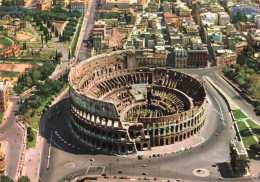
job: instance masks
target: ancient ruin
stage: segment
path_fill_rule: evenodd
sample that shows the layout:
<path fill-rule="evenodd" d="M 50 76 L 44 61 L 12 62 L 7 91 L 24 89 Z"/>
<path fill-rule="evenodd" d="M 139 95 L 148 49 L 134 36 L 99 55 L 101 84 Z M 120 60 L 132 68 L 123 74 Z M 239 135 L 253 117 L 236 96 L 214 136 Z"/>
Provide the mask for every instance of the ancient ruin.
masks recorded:
<path fill-rule="evenodd" d="M 154 147 L 173 144 L 184 140 L 191 137 L 199 131 L 205 122 L 205 116 L 206 94 L 204 86 L 196 79 L 186 74 L 160 67 L 155 68 L 139 67 L 135 54 L 130 51 L 117 51 L 110 54 L 105 54 L 90 58 L 73 67 L 69 75 L 70 91 L 70 107 L 71 116 L 70 121 L 74 131 L 84 142 L 96 148 L 101 149 L 109 153 L 128 154 L 143 150 L 149 150 Z"/>

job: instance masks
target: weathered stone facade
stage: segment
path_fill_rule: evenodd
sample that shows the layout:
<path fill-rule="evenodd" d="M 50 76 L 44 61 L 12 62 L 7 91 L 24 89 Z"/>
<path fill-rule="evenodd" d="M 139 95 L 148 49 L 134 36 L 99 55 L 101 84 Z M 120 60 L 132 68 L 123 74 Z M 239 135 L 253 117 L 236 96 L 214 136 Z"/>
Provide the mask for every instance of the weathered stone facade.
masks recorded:
<path fill-rule="evenodd" d="M 206 93 L 204 87 L 199 81 L 188 75 L 164 68 L 155 68 L 139 67 L 136 60 L 131 52 L 123 51 L 118 51 L 108 55 L 100 55 L 89 59 L 82 62 L 71 70 L 69 78 L 70 88 L 71 123 L 76 134 L 85 142 L 97 148 L 104 150 L 109 153 L 129 154 L 141 150 L 149 150 L 153 147 L 173 144 L 189 138 L 198 132 L 205 122 L 205 117 Z"/>

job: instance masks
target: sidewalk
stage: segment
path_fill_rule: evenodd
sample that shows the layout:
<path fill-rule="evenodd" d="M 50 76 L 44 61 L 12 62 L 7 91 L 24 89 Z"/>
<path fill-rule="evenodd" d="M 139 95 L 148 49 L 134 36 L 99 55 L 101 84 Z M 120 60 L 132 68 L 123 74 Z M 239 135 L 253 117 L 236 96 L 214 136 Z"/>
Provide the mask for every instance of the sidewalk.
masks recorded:
<path fill-rule="evenodd" d="M 14 103 L 10 100 L 9 103 L 7 110 L 5 112 L 0 125 L 0 128 L 2 128 L 5 124 L 11 113 Z"/>
<path fill-rule="evenodd" d="M 137 151 L 139 152 L 135 155 L 144 155 L 161 154 L 165 154 L 163 155 L 174 153 L 186 150 L 191 148 L 189 147 L 195 147 L 200 144 L 204 142 L 204 138 L 196 134 L 192 137 L 181 142 L 178 142 L 172 145 L 168 145 L 157 147 L 152 147 L 152 149 L 147 151 Z"/>
<path fill-rule="evenodd" d="M 42 146 L 44 140 L 38 133 L 37 137 L 36 146 L 37 147 L 29 149 L 26 153 L 24 166 L 23 175 L 27 175 L 30 178 L 31 182 L 37 182 L 38 180 L 38 175 L 40 164 L 40 160 L 41 156 Z"/>
<path fill-rule="evenodd" d="M 31 182 L 38 182 L 38 178 L 41 162 L 41 157 L 42 147 L 45 139 L 41 136 L 40 136 L 39 132 L 38 132 L 36 144 L 36 147 L 28 150 L 26 153 L 23 175 L 27 175 L 31 180 Z M 54 105 L 61 100 L 62 96 L 63 98 L 65 94 L 69 94 L 68 93 L 69 88 L 67 88 L 54 100 L 52 105 Z"/>

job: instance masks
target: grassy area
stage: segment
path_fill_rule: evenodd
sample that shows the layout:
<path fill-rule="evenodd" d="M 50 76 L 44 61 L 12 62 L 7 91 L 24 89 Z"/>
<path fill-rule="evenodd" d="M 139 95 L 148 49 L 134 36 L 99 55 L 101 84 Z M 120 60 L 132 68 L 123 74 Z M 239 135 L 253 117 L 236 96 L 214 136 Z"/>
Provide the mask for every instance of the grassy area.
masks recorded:
<path fill-rule="evenodd" d="M 113 49 L 102 49 L 101 53 L 104 54 L 104 53 L 108 54 L 113 52 Z"/>
<path fill-rule="evenodd" d="M 70 45 L 66 42 L 62 42 L 63 45 L 67 53 L 69 53 Z"/>
<path fill-rule="evenodd" d="M 233 115 L 236 120 L 247 118 L 247 117 L 242 111 L 238 109 L 239 110 L 234 110 L 232 111 Z"/>
<path fill-rule="evenodd" d="M 4 114 L 3 112 L 0 112 L 0 123 L 2 123 L 2 121 Z"/>
<path fill-rule="evenodd" d="M 249 130 L 249 129 L 243 121 L 238 121 L 237 123 L 242 139 L 244 144 L 246 148 L 250 148 L 251 143 L 252 144 L 256 144 L 257 142 Z"/>
<path fill-rule="evenodd" d="M 21 73 L 17 72 L 5 71 L 0 71 L 0 77 L 16 77 Z"/>
<path fill-rule="evenodd" d="M 48 42 L 47 45 L 48 48 L 55 48 L 56 47 L 54 43 L 52 42 Z"/>
<path fill-rule="evenodd" d="M 36 115 L 35 115 L 28 120 L 30 121 L 28 121 L 31 127 L 37 130 L 38 129 L 38 125 L 40 117 Z"/>
<path fill-rule="evenodd" d="M 22 31 L 27 32 L 28 32 L 32 34 L 33 36 L 34 34 L 34 32 L 29 28 L 27 28 Z"/>
<path fill-rule="evenodd" d="M 34 131 L 33 129 L 34 136 L 34 140 L 32 141 L 27 141 L 26 145 L 26 149 L 29 149 L 35 147 L 36 143 L 37 135 L 37 131 Z"/>
<path fill-rule="evenodd" d="M 42 43 L 40 42 L 36 42 L 38 43 L 26 43 L 26 47 L 27 49 L 32 48 L 42 48 Z"/>
<path fill-rule="evenodd" d="M 8 39 L 4 37 L 0 37 L 0 51 L 3 50 L 7 49 L 8 47 L 12 46 L 12 42 Z"/>
<path fill-rule="evenodd" d="M 27 56 L 27 59 L 8 58 L 4 59 L 2 57 L 2 60 L 0 62 L 3 63 L 8 64 L 8 63 L 12 64 L 10 63 L 18 64 L 27 63 L 33 65 L 38 65 L 38 63 L 42 63 L 45 62 L 45 61 L 41 59 L 42 60 L 39 60 L 35 58 L 29 59 Z"/>
<path fill-rule="evenodd" d="M 260 126 L 251 120 L 249 119 L 247 120 L 246 120 L 249 125 L 250 126 L 252 131 L 257 137 L 258 138 L 260 138 Z"/>

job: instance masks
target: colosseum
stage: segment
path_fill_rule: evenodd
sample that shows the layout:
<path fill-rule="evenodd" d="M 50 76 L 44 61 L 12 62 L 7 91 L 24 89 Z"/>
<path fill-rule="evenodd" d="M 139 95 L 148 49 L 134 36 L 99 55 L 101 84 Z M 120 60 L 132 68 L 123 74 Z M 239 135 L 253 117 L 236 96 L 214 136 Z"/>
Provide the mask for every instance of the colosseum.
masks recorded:
<path fill-rule="evenodd" d="M 191 137 L 197 133 L 205 123 L 205 118 L 206 94 L 204 86 L 196 79 L 186 74 L 160 67 L 154 68 L 138 67 L 138 60 L 133 52 L 123 51 L 117 51 L 110 54 L 101 55 L 90 58 L 80 63 L 71 69 L 69 77 L 70 91 L 70 122 L 74 132 L 79 138 L 87 144 L 97 149 L 100 149 L 107 153 L 128 154 L 144 150 L 149 150 L 153 147 L 169 145 L 179 142 Z"/>

